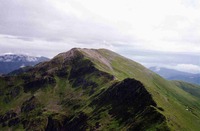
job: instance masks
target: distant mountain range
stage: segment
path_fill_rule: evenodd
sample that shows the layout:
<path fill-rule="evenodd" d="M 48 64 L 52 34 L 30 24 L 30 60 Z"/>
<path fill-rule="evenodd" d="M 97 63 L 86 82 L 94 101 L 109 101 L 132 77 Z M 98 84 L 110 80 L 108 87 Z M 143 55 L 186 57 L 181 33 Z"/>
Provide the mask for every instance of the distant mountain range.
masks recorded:
<path fill-rule="evenodd" d="M 1 56 L 0 57 L 0 74 L 6 74 L 22 67 L 29 66 L 33 66 L 39 63 L 44 61 L 48 61 L 49 59 L 45 57 L 37 57 L 31 56 L 20 54 L 6 54 Z"/>
<path fill-rule="evenodd" d="M 195 74 L 184 72 L 179 71 L 171 69 L 160 67 L 150 67 L 149 69 L 163 77 L 169 80 L 180 80 L 191 83 L 198 84 L 200 85 L 200 74 Z"/>

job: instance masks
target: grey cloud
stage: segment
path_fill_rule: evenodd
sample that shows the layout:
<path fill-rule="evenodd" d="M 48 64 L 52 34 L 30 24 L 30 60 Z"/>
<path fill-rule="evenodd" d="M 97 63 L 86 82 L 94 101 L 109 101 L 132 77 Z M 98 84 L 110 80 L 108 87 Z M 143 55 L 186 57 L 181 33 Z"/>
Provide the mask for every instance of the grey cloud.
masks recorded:
<path fill-rule="evenodd" d="M 108 23 L 108 24 L 93 20 L 93 16 L 89 19 L 80 18 L 73 14 L 61 11 L 53 5 L 47 0 L 38 1 L 30 0 L 0 0 L 0 53 L 12 52 L 15 53 L 29 52 L 35 55 L 42 55 L 52 57 L 61 52 L 66 51 L 76 46 L 78 47 L 101 48 L 107 48 L 112 49 L 117 52 L 123 55 L 146 65 L 172 64 L 182 64 L 180 63 L 189 64 L 200 65 L 200 57 L 197 53 L 183 54 L 174 53 L 166 52 L 160 52 L 138 49 L 134 46 L 141 46 L 134 43 L 139 43 L 144 44 L 140 47 L 147 45 L 147 44 L 142 43 L 146 40 L 138 40 L 132 36 L 128 36 L 118 31 L 115 27 Z M 167 38 L 163 41 L 174 42 L 179 44 L 186 43 L 194 43 L 195 46 L 199 46 L 200 41 L 196 27 L 196 23 L 195 26 L 190 28 L 179 31 L 183 37 L 177 38 Z M 164 34 L 165 29 L 177 28 L 177 21 L 184 21 L 188 22 L 189 20 L 182 17 L 173 16 L 169 16 L 168 21 L 164 22 L 162 29 Z M 87 15 L 91 15 L 90 14 L 86 9 Z M 185 2 L 189 2 L 189 0 L 185 0 Z"/>
<path fill-rule="evenodd" d="M 158 66 L 160 64 L 172 65 L 181 64 L 190 64 L 199 65 L 200 67 L 200 54 L 191 54 L 179 53 L 163 52 L 155 51 L 141 50 L 133 49 L 127 50 L 128 49 L 124 50 L 118 51 L 125 56 L 126 56 L 138 62 L 143 63 L 144 63 L 144 65 L 148 67 L 149 66 Z"/>
<path fill-rule="evenodd" d="M 3 34 L 17 36 L 20 38 L 32 38 L 41 39 L 49 41 L 63 41 L 68 38 L 71 39 L 76 39 L 80 41 L 87 39 L 93 39 L 94 41 L 107 40 L 125 40 L 127 39 L 120 36 L 122 36 L 118 31 L 111 27 L 104 24 L 100 24 L 93 22 L 82 20 L 74 16 L 60 11 L 54 7 L 45 0 L 38 3 L 38 1 L 16 0 L 11 0 L 7 1 L 1 0 L 1 4 L 0 6 L 1 10 L 0 15 L 0 34 Z"/>

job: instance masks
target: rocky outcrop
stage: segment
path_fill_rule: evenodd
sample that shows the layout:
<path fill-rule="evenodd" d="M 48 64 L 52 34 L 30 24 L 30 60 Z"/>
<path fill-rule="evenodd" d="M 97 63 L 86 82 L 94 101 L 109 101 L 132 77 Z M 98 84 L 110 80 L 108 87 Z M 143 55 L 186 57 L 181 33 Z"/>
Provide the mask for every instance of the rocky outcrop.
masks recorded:
<path fill-rule="evenodd" d="M 37 98 L 34 96 L 31 97 L 31 98 L 27 100 L 22 104 L 21 111 L 22 112 L 26 113 L 31 111 L 38 107 L 42 106 L 41 105 Z"/>
<path fill-rule="evenodd" d="M 34 79 L 30 81 L 26 81 L 23 87 L 24 87 L 24 91 L 26 92 L 31 91 L 33 92 L 39 90 L 37 89 L 43 88 L 48 85 L 50 85 L 55 86 L 55 82 L 56 83 L 54 78 L 50 76 L 46 76 L 44 77 L 34 78 Z"/>
<path fill-rule="evenodd" d="M 0 124 L 2 124 L 2 126 L 10 126 L 8 127 L 13 126 L 14 126 L 18 124 L 20 121 L 17 115 L 17 113 L 16 113 L 12 110 L 9 111 L 2 115 L 0 115 Z"/>
<path fill-rule="evenodd" d="M 162 114 L 157 111 L 157 106 L 151 95 L 146 89 L 142 83 L 134 79 L 132 79 L 128 78 L 120 82 L 118 82 L 114 84 L 109 88 L 103 92 L 101 92 L 99 96 L 96 96 L 96 99 L 92 102 L 91 106 L 96 108 L 94 111 L 94 116 L 98 118 L 98 113 L 99 115 L 102 110 L 102 108 L 104 108 L 103 110 L 109 110 L 108 112 L 112 117 L 116 118 L 120 125 L 126 125 L 128 126 L 130 130 L 145 130 L 155 126 L 156 125 L 158 125 L 156 129 L 157 130 L 169 130 L 166 123 L 166 118 Z"/>

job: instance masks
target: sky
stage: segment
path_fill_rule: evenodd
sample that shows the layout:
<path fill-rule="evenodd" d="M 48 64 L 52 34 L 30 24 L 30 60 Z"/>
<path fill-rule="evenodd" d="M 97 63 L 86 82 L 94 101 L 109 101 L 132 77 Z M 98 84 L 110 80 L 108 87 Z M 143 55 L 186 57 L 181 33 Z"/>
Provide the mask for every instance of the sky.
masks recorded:
<path fill-rule="evenodd" d="M 165 67 L 193 73 L 200 73 L 200 0 L 41 0 L 0 0 L 0 54 L 9 53 L 14 53 L 27 54 L 35 56 L 45 56 L 51 58 L 61 52 L 65 52 L 74 47 L 87 48 L 107 48 L 142 64 L 147 67 L 154 66 Z"/>

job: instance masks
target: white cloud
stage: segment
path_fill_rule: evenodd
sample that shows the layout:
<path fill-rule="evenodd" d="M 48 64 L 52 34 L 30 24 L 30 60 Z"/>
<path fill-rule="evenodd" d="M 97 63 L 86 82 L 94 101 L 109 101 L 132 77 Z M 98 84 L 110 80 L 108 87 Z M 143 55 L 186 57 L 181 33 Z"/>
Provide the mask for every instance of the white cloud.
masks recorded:
<path fill-rule="evenodd" d="M 155 63 L 143 63 L 141 64 L 147 65 L 148 69 L 150 67 L 155 67 L 156 65 L 156 70 L 159 71 L 161 67 L 167 68 L 168 69 L 172 69 L 180 71 L 189 73 L 198 74 L 200 73 L 200 67 L 199 65 L 189 64 L 169 64 Z"/>
<path fill-rule="evenodd" d="M 179 64 L 173 68 L 181 71 L 188 71 L 186 72 L 196 73 L 196 72 L 200 73 L 200 66 L 195 65 L 191 64 Z"/>
<path fill-rule="evenodd" d="M 175 69 L 181 71 L 192 73 L 200 73 L 200 66 L 191 64 L 179 64 L 173 67 L 170 68 Z"/>
<path fill-rule="evenodd" d="M 96 43 L 94 42 L 91 44 L 86 45 L 81 43 L 77 43 L 74 39 L 65 39 L 65 42 L 61 41 L 49 41 L 34 39 L 27 41 L 24 40 L 20 38 L 13 36 L 4 35 L 0 35 L 0 44 L 1 50 L 0 55 L 7 54 L 8 52 L 11 53 L 24 54 L 28 54 L 34 56 L 45 56 L 51 58 L 61 52 L 65 52 L 75 47 L 86 48 L 96 48 L 97 46 L 100 48 L 108 48 L 112 50 L 116 49 L 111 45 L 105 41 L 99 41 L 99 43 Z M 8 44 L 5 44 L 6 43 Z"/>

